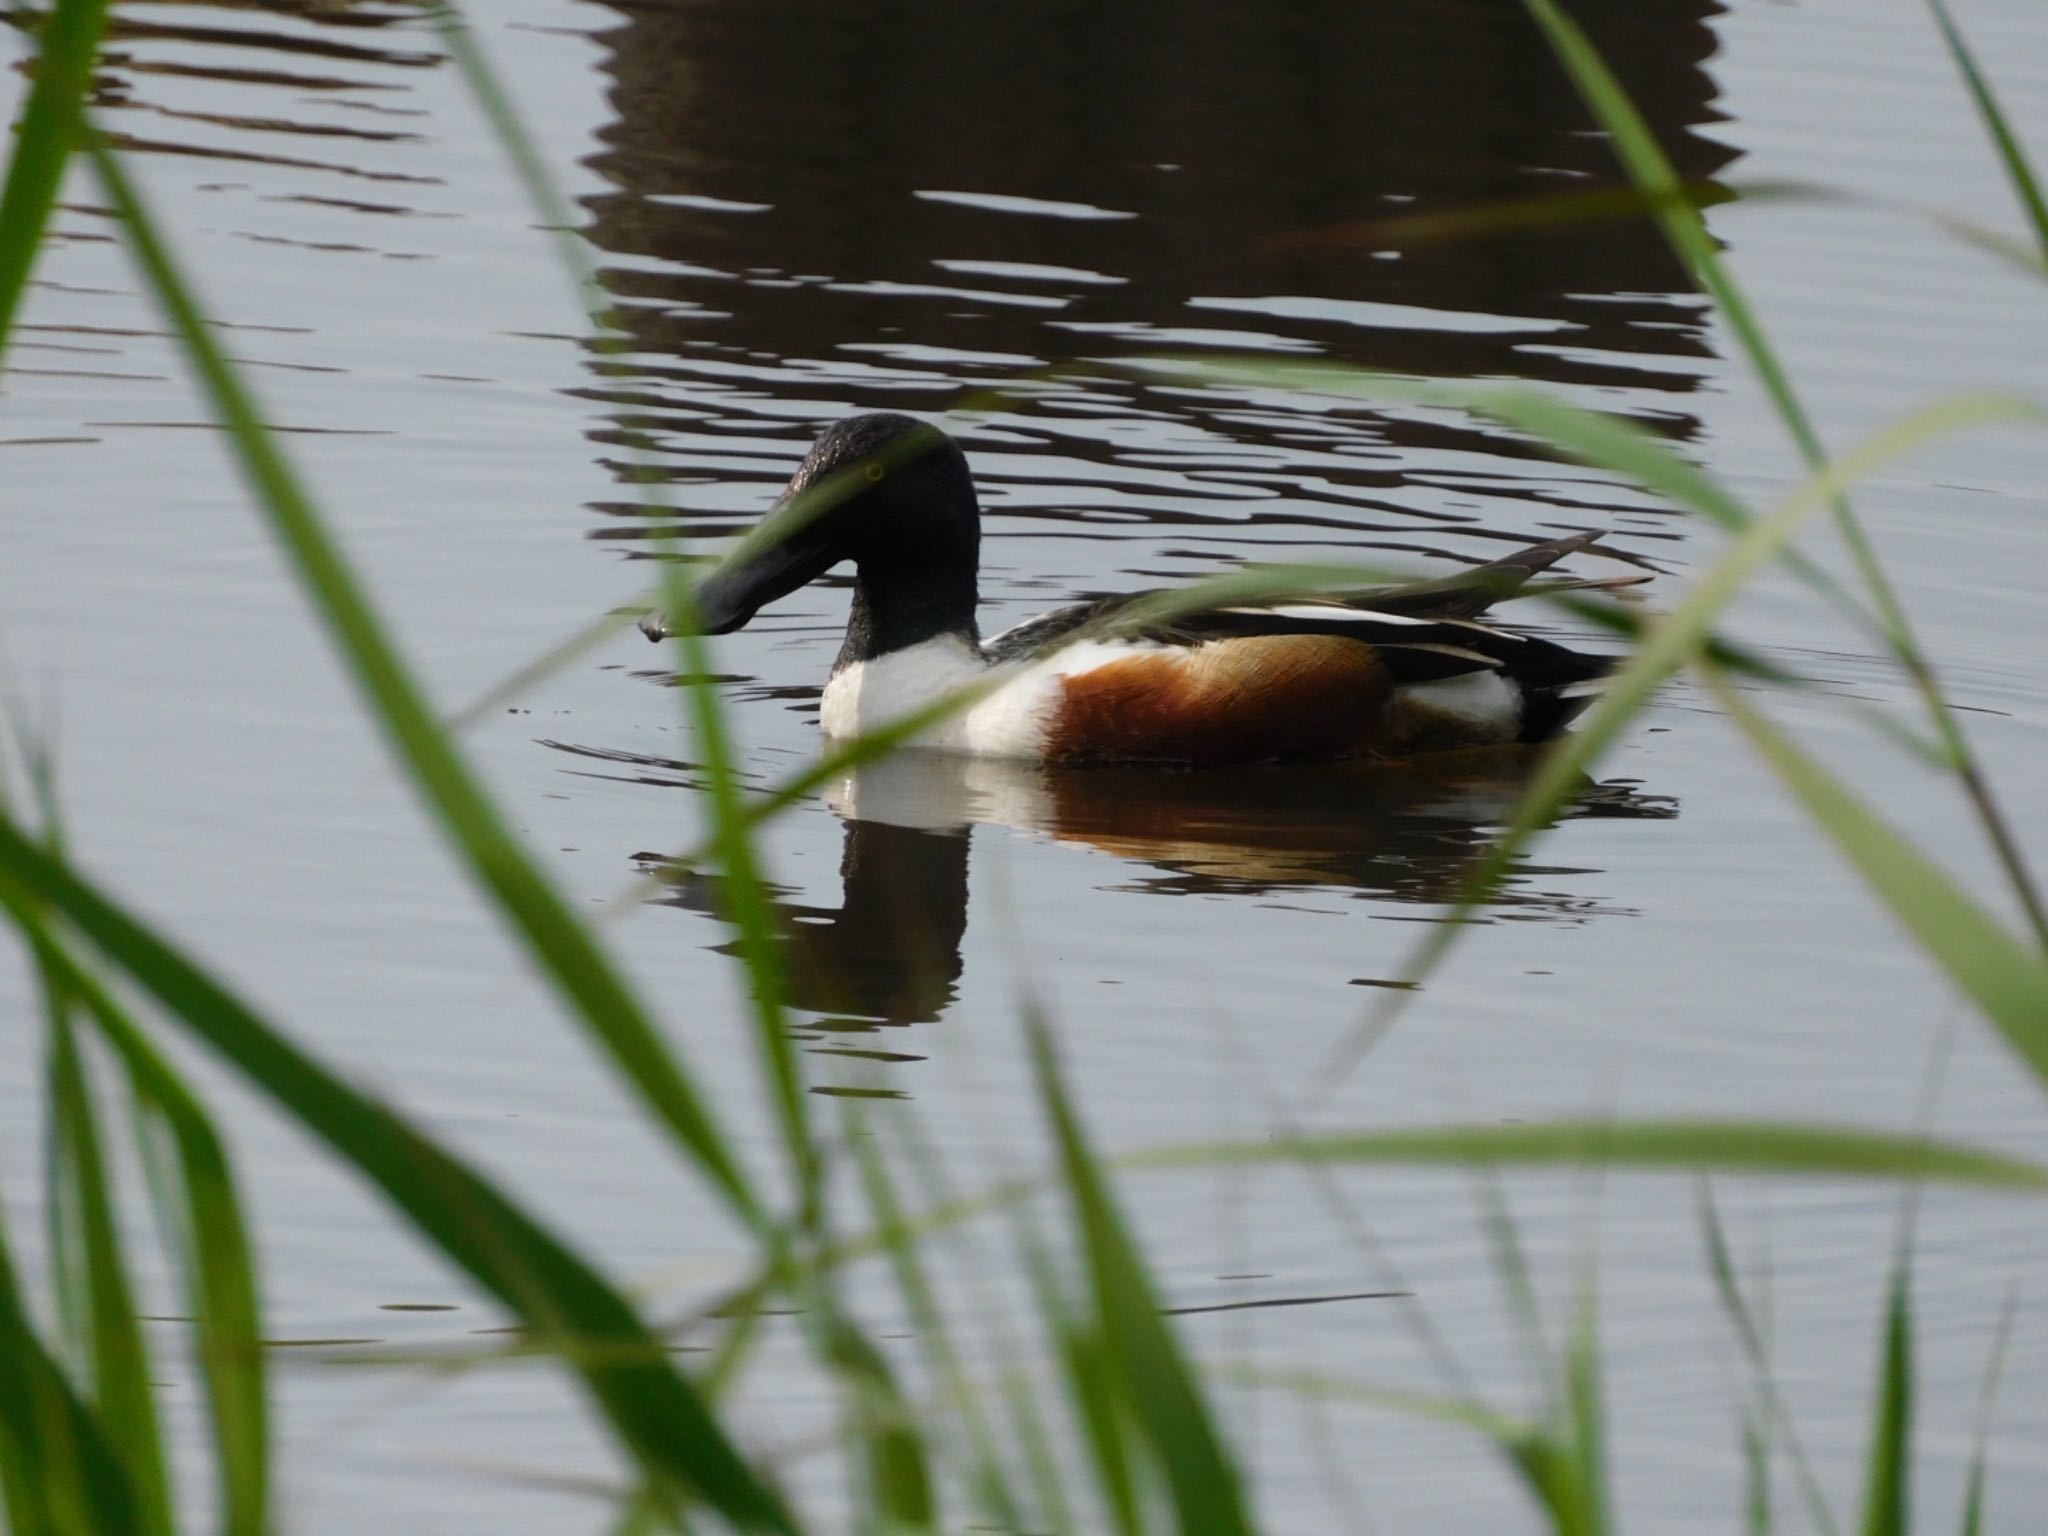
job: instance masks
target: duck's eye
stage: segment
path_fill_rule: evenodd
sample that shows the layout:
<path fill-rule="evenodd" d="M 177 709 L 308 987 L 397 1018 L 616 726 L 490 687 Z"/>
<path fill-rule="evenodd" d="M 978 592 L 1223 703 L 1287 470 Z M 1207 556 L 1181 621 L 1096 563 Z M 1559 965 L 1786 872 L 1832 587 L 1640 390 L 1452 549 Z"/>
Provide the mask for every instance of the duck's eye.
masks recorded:
<path fill-rule="evenodd" d="M 878 463 L 869 463 L 864 468 L 863 472 L 866 480 L 872 483 L 879 483 L 884 477 L 884 467 Z"/>

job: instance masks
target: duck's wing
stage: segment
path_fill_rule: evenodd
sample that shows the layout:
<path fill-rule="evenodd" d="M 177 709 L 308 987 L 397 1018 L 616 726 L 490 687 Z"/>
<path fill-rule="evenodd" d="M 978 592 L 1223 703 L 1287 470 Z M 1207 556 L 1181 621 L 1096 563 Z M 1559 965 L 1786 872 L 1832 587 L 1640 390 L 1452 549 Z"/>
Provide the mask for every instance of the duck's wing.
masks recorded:
<path fill-rule="evenodd" d="M 1597 543 L 1603 533 L 1591 531 L 1528 546 L 1500 559 L 1440 578 L 1329 595 L 1330 600 L 1367 611 L 1442 619 L 1473 619 L 1497 603 L 1538 591 L 1609 589 L 1634 585 L 1651 579 L 1645 574 L 1595 578 L 1568 578 L 1537 584 L 1531 580 L 1563 558 Z"/>
<path fill-rule="evenodd" d="M 1518 672 L 1534 651 L 1545 653 L 1546 671 L 1565 670 L 1589 677 L 1604 669 L 1604 659 L 1584 658 L 1587 668 L 1561 668 L 1549 656 L 1562 648 L 1475 622 L 1490 606 L 1528 592 L 1621 587 L 1649 579 L 1642 575 L 1533 582 L 1533 578 L 1564 557 L 1595 543 L 1601 534 L 1591 531 L 1524 548 L 1507 557 L 1442 578 L 1396 585 L 1181 612 L 1163 621 L 1149 617 L 1157 594 L 1144 593 L 1104 598 L 1055 610 L 993 638 L 984 647 L 995 660 L 1020 659 L 1039 654 L 1081 635 L 1157 645 L 1191 645 L 1237 638 L 1282 635 L 1338 635 L 1375 646 L 1399 683 L 1420 683 L 1488 670 Z"/>
<path fill-rule="evenodd" d="M 1142 640 L 1156 638 L 1141 626 L 1117 625 L 1116 615 L 1155 595 L 1150 592 L 1107 596 L 1068 605 L 1031 618 L 981 642 L 981 650 L 993 662 L 1029 660 L 1082 636 Z"/>

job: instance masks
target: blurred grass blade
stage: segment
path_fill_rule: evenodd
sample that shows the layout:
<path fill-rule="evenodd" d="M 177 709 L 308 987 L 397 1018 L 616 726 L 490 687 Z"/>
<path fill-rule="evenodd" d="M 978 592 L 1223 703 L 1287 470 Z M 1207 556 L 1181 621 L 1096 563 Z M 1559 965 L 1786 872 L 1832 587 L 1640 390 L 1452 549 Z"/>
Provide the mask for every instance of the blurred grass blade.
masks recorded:
<path fill-rule="evenodd" d="M 2017 1299 L 2017 1285 L 2007 1293 L 1985 1368 L 1970 1456 L 1959 1536 L 1982 1536 L 1984 1527 L 1985 1487 L 1992 1418 L 2011 1334 Z"/>
<path fill-rule="evenodd" d="M 554 183 L 545 160 L 512 99 L 500 83 L 462 7 L 449 0 L 438 0 L 426 9 L 426 18 L 441 38 L 451 58 L 508 157 L 521 184 L 553 240 L 559 258 L 574 287 L 579 305 L 602 325 L 605 306 L 603 294 L 585 246 L 575 231 L 575 212 Z"/>
<path fill-rule="evenodd" d="M 636 608 L 628 607 L 603 614 L 558 643 L 545 654 L 531 660 L 448 717 L 447 728 L 458 731 L 474 727 L 499 710 L 526 696 L 531 690 L 563 668 L 591 652 L 610 639 L 633 628 L 639 616 Z"/>
<path fill-rule="evenodd" d="M 1506 1415 L 1468 1398 L 1440 1396 L 1337 1379 L 1316 1372 L 1239 1366 L 1225 1363 L 1214 1368 L 1216 1376 L 1246 1385 L 1279 1389 L 1307 1396 L 1377 1406 L 1402 1415 L 1470 1430 L 1489 1442 L 1523 1481 L 1560 1536 L 1576 1536 L 1582 1528 L 1576 1513 L 1582 1502 L 1577 1491 L 1578 1473 L 1572 1450 L 1551 1425 Z"/>
<path fill-rule="evenodd" d="M 1749 526 L 1692 585 L 1682 602 L 1663 621 L 1652 626 L 1572 732 L 1552 743 L 1505 829 L 1474 864 L 1447 921 L 1434 925 L 1400 975 L 1411 986 L 1393 990 L 1343 1047 L 1323 1078 L 1324 1092 L 1335 1087 L 1366 1045 L 1383 1033 L 1471 926 L 1459 920 L 1475 912 L 1524 848 L 1578 788 L 1581 775 L 1589 771 L 1666 679 L 1689 661 L 1699 661 L 1719 615 L 1748 582 L 1841 487 L 1932 438 L 1997 420 L 2048 419 L 2041 407 L 2020 397 L 1966 394 L 1922 408 L 1888 426 L 1808 480 L 1775 509 Z"/>
<path fill-rule="evenodd" d="M 1718 1298 L 1733 1327 L 1762 1402 L 1761 1412 L 1745 1418 L 1762 1440 L 1762 1496 L 1769 1498 L 1769 1454 L 1775 1431 L 1781 1430 L 1813 1528 L 1825 1536 L 1834 1536 L 1839 1527 L 1780 1392 L 1770 1357 L 1769 1341 L 1742 1289 L 1713 1194 L 1703 1183 L 1699 1207 L 1703 1234 Z"/>
<path fill-rule="evenodd" d="M 1772 1460 L 1768 1429 L 1761 1414 L 1746 1407 L 1741 1412 L 1741 1437 L 1744 1472 L 1744 1536 L 1770 1536 L 1774 1529 L 1772 1497 Z"/>
<path fill-rule="evenodd" d="M 44 1008 L 48 1073 L 51 1250 L 60 1307 L 73 1287 L 70 1312 L 92 1372 L 94 1403 L 113 1449 L 122 1456 L 136 1492 L 140 1519 L 148 1530 L 167 1536 L 176 1525 L 167 1454 L 151 1368 L 151 1350 L 142 1323 L 121 1235 L 119 1193 L 99 1124 L 94 1085 L 77 1026 L 77 1007 L 92 1005 L 71 982 L 72 967 L 40 911 L 16 926 L 33 956 Z M 24 730 L 12 733 L 42 822 L 42 841 L 54 858 L 62 858 L 64 846 L 55 761 L 47 742 Z M 228 1521 L 231 1532 L 261 1536 L 261 1501 L 256 1523 Z M 9 808 L 7 773 L 0 766 L 0 811 Z"/>
<path fill-rule="evenodd" d="M 1739 693 L 1718 680 L 1710 680 L 1716 696 L 1786 786 L 1905 929 L 1921 944 L 2031 1071 L 2040 1087 L 2048 1091 L 2048 955 L 2018 939 L 1938 864 L 1877 816 L 1859 795 L 1794 744 Z"/>
<path fill-rule="evenodd" d="M 1183 1532 L 1230 1536 L 1251 1531 L 1237 1471 L 1215 1428 L 1192 1371 L 1161 1311 L 1161 1305 L 1067 1098 L 1044 1023 L 1032 1021 L 1032 1048 L 1041 1095 L 1053 1125 L 1089 1273 L 1100 1335 L 1124 1405 L 1144 1436 L 1171 1492 Z"/>
<path fill-rule="evenodd" d="M 202 1105 L 115 999 L 52 934 L 38 935 L 39 955 L 56 984 L 75 995 L 124 1066 L 137 1104 L 140 1149 L 159 1173 L 161 1160 L 151 1157 L 156 1136 L 169 1137 L 178 1175 L 155 1180 L 166 1234 L 180 1244 L 197 1331 L 196 1358 L 206 1386 L 219 1469 L 224 1528 L 235 1536 L 260 1536 L 269 1529 L 270 1447 L 266 1359 L 262 1339 L 255 1259 L 224 1146 Z"/>
<path fill-rule="evenodd" d="M 758 1202 L 695 1086 L 627 983 L 517 841 L 436 718 L 384 632 L 367 598 L 214 337 L 117 158 L 101 146 L 91 150 L 107 197 L 123 221 L 125 237 L 214 407 L 259 505 L 296 570 L 371 711 L 449 840 L 525 942 L 527 952 L 606 1049 L 622 1076 L 743 1217 L 756 1224 L 762 1219 Z"/>
<path fill-rule="evenodd" d="M 1580 1304 L 1566 1356 L 1565 1399 L 1570 1428 L 1569 1439 L 1572 1500 L 1565 1529 L 1574 1536 L 1603 1536 L 1609 1527 L 1606 1487 L 1606 1431 L 1601 1393 L 1596 1304 L 1589 1280 Z"/>
<path fill-rule="evenodd" d="M 2048 278 L 2048 261 L 2035 246 L 2020 241 L 2010 236 L 1955 216 L 1935 213 L 1928 215 L 1947 233 L 2016 269 L 2027 277 L 2037 280 Z"/>
<path fill-rule="evenodd" d="M 2000 161 L 2034 233 L 2044 259 L 2048 259 L 2048 201 L 2021 142 L 1998 103 L 1987 76 L 1981 71 L 1957 24 L 1947 0 L 1927 0 L 1948 49 L 1959 70 L 1999 154 Z"/>
<path fill-rule="evenodd" d="M 1080 1308 L 1068 1297 L 1042 1240 L 1030 1225 L 1028 1209 L 1018 1204 L 1013 1229 L 1045 1330 L 1061 1365 L 1074 1417 L 1090 1456 L 1104 1510 L 1118 1536 L 1140 1536 L 1144 1526 L 1134 1460 L 1124 1411 L 1112 1390 L 1111 1370 L 1100 1331 L 1080 1314 Z"/>
<path fill-rule="evenodd" d="M 106 0 L 59 0 L 43 15 L 31 88 L 13 134 L 13 150 L 0 191 L 0 359 L 4 359 L 11 332 L 83 121 L 83 107 L 105 18 Z"/>
<path fill-rule="evenodd" d="M 1112 1160 L 1119 1169 L 1139 1170 L 1306 1161 L 1421 1166 L 1582 1166 L 1634 1171 L 1698 1171 L 1891 1179 L 1909 1178 L 2034 1194 L 2048 1193 L 2048 1167 L 1970 1145 L 1842 1127 L 1781 1122 L 1674 1118 L 1636 1121 L 1585 1120 L 1465 1125 L 1270 1137 L 1252 1141 L 1175 1144 L 1131 1153 Z"/>
<path fill-rule="evenodd" d="M 85 1283 L 83 1315 L 93 1372 L 94 1400 L 112 1446 L 123 1459 L 137 1496 L 139 1520 L 145 1530 L 165 1536 L 172 1530 L 172 1504 L 150 1370 L 150 1358 L 121 1241 L 105 1148 L 71 1012 L 72 995 L 54 966 L 38 956 L 46 1004 L 53 1153 L 61 1169 L 58 1209 L 77 1235 Z"/>
<path fill-rule="evenodd" d="M 1521 1443 L 1540 1433 L 1539 1426 L 1530 1420 L 1504 1414 L 1468 1398 L 1439 1395 L 1348 1380 L 1312 1370 L 1274 1368 L 1221 1361 L 1213 1368 L 1218 1377 L 1236 1384 L 1285 1391 L 1300 1395 L 1379 1407 L 1407 1416 L 1469 1430 L 1505 1446 Z"/>
<path fill-rule="evenodd" d="M 958 1373 L 957 1396 L 969 1406 L 971 1431 L 980 1437 L 975 1454 L 988 1465 L 978 1476 L 988 1519 L 1006 1529 L 1067 1531 L 1076 1527 L 1065 1488 L 1066 1477 L 1037 1395 L 1039 1373 L 1023 1361 L 1007 1296 L 999 1300 L 985 1291 L 968 1302 L 985 1331 L 971 1341 L 985 1373 L 994 1369 L 1009 1414 L 1008 1443 L 1019 1448 L 1038 1504 L 1027 1517 L 1000 1449 L 1001 1432 L 988 1426 L 947 1327 L 937 1288 L 932 1283 L 889 1175 L 888 1154 L 877 1141 L 872 1149 L 884 1178 L 887 1225 L 895 1230 L 915 1282 L 929 1294 L 935 1337 L 955 1363 L 943 1367 L 949 1381 Z M 922 1198 L 930 1205 L 949 1204 L 955 1197 L 944 1158 L 923 1134 L 916 1117 L 892 1116 L 884 1123 L 896 1136 Z M 995 1276 L 1011 1272 L 1021 1258 L 1027 1279 L 1042 1279 L 1042 1249 L 1034 1244 L 1026 1213 L 1012 1209 L 1013 1260 L 1007 1265 L 983 1252 L 971 1232 L 962 1232 L 958 1247 L 963 1269 L 986 1284 Z"/>
<path fill-rule="evenodd" d="M 698 754 L 704 765 L 712 827 L 711 843 L 726 878 L 722 908 L 736 933 L 739 955 L 749 977 L 755 1029 L 798 1198 L 798 1224 L 809 1231 L 822 1220 L 821 1165 L 809 1122 L 807 1089 L 792 1039 L 785 1006 L 779 928 L 746 824 L 737 767 L 712 673 L 707 643 L 691 622 L 672 637 L 691 680 L 685 687 L 687 712 Z M 690 611 L 690 587 L 675 566 L 665 572 L 664 588 L 671 611 Z"/>
<path fill-rule="evenodd" d="M 886 1361 L 874 1345 L 842 1316 L 830 1321 L 828 1355 L 852 1396 L 856 1431 L 866 1453 L 869 1505 L 881 1518 L 884 1530 L 907 1533 L 933 1530 L 938 1515 L 921 1425 L 903 1395 Z"/>
<path fill-rule="evenodd" d="M 1894 1135 L 1855 1127 L 1797 1122 L 1674 1118 L 1642 1121 L 1571 1120 L 1512 1124 L 1474 1124 L 1162 1145 L 1116 1156 L 1108 1164 L 1119 1171 L 1143 1172 L 1225 1165 L 1350 1163 L 1418 1167 L 1598 1167 L 1637 1172 L 1700 1172 L 1899 1180 L 2038 1196 L 2048 1192 L 2048 1166 L 1964 1143 Z M 1026 1201 L 1046 1188 L 1043 1178 L 1019 1177 L 905 1218 L 904 1235 L 915 1240 Z M 873 1231 L 836 1239 L 808 1262 L 830 1269 L 884 1252 L 884 1235 Z M 715 1303 L 718 1311 L 754 1304 L 784 1277 L 765 1270 Z"/>
<path fill-rule="evenodd" d="M 886 1240 L 888 1260 L 926 1363 L 926 1375 L 943 1387 L 950 1417 L 962 1426 L 971 1455 L 972 1484 L 990 1520 L 1003 1529 L 1022 1530 L 1024 1522 L 1015 1499 L 1009 1489 L 995 1441 L 952 1341 L 945 1316 L 916 1242 L 910 1241 L 902 1207 L 883 1151 L 856 1109 L 847 1115 L 847 1140 L 856 1151 L 868 1206 Z"/>
<path fill-rule="evenodd" d="M 1521 1236 L 1496 1169 L 1484 1163 L 1474 1165 L 1476 1192 L 1492 1265 L 1528 1363 L 1547 1390 L 1555 1374 L 1545 1339 L 1541 1308 Z"/>
<path fill-rule="evenodd" d="M 0 900 L 20 915 L 37 899 L 63 916 L 163 1004 L 167 1012 L 378 1187 L 422 1234 L 545 1339 L 576 1339 L 583 1347 L 566 1353 L 620 1439 L 650 1475 L 688 1487 L 742 1530 L 795 1531 L 779 1501 L 743 1462 L 693 1386 L 680 1374 L 631 1306 L 604 1279 L 484 1179 L 381 1103 L 352 1088 L 286 1040 L 213 979 L 36 847 L 0 814 Z"/>
<path fill-rule="evenodd" d="M 893 755 L 916 737 L 991 693 L 1005 679 L 994 675 L 990 680 L 955 689 L 931 703 L 877 727 L 844 744 L 828 746 L 817 759 L 765 791 L 737 802 L 737 834 L 749 834 L 782 812 L 860 766 Z M 650 864 L 607 901 L 603 910 L 614 915 L 656 895 L 680 873 L 697 867 L 717 855 L 721 837 L 736 834 L 726 827 L 715 827 L 712 833 L 691 848 Z"/>
<path fill-rule="evenodd" d="M 1417 382 L 1324 363 L 1170 360 L 1139 359 L 1130 365 L 1143 371 L 1167 370 L 1210 384 L 1221 382 L 1310 392 L 1340 397 L 1438 406 L 1487 417 L 1525 433 L 1573 459 L 1621 477 L 1702 516 L 1733 536 L 1746 533 L 1757 521 L 1754 513 L 1715 479 L 1676 453 L 1664 439 L 1625 418 L 1586 410 L 1537 389 L 1515 385 Z M 1858 629 L 1882 640 L 1884 629 L 1857 598 L 1795 548 L 1784 547 L 1778 555 L 1813 590 L 1826 599 Z"/>
<path fill-rule="evenodd" d="M 1491 237 L 1533 230 L 1581 229 L 1588 224 L 1637 219 L 1656 211 L 1660 198 L 1679 198 L 1695 209 L 1737 200 L 1762 202 L 1788 200 L 1834 201 L 1835 193 L 1820 184 L 1786 181 L 1729 185 L 1703 179 L 1687 183 L 1669 193 L 1653 194 L 1632 186 L 1609 186 L 1495 199 L 1463 205 L 1290 230 L 1268 239 L 1266 249 L 1276 253 L 1346 249 L 1369 252 Z"/>
<path fill-rule="evenodd" d="M 1677 255 L 1714 300 L 1812 471 L 1819 471 L 1828 457 L 1759 320 L 1728 272 L 1697 208 L 1683 196 L 1684 186 L 1649 126 L 1583 32 L 1553 0 L 1523 0 L 1607 138 Z"/>
<path fill-rule="evenodd" d="M 1052 1323 L 1054 1339 L 1097 1475 L 1098 1486 L 1115 1529 L 1127 1536 L 1138 1536 L 1145 1526 L 1127 1408 L 1114 1386 L 1114 1369 L 1101 1328 L 1070 1314 Z"/>
<path fill-rule="evenodd" d="M 0 1473 L 8 1483 L 6 1506 L 18 1536 L 150 1536 L 125 1464 L 93 1411 L 81 1400 L 36 1332 L 29 1316 L 6 1238 L 6 1222 L 0 1219 Z"/>
<path fill-rule="evenodd" d="M 1914 1400 L 1912 1327 L 1906 1265 L 1902 1255 L 1892 1269 L 1883 1329 L 1882 1368 L 1871 1443 L 1866 1454 L 1866 1477 L 1862 1536 L 1907 1536 L 1910 1522 L 1911 1440 Z"/>
<path fill-rule="evenodd" d="M 1654 135 L 1587 38 L 1553 0 L 1524 0 L 1638 188 L 1658 200 L 1656 217 L 1671 246 L 1713 298 L 1816 479 L 1827 480 L 1828 455 L 1764 329 L 1730 274 L 1698 210 L 1673 195 L 1683 186 Z M 1908 615 L 1846 495 L 1847 480 L 1834 478 L 1828 500 L 1837 527 L 1872 601 L 1894 654 L 1912 680 L 1978 821 L 2041 946 L 2048 950 L 2048 910 L 2022 852 L 1935 674 L 1912 630 Z"/>

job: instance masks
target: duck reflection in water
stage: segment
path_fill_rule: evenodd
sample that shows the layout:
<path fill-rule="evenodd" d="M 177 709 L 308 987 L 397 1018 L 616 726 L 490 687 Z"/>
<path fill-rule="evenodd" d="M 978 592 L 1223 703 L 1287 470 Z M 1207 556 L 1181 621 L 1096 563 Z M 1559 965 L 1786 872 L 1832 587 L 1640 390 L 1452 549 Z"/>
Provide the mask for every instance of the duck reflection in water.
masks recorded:
<path fill-rule="evenodd" d="M 1512 813 L 1537 757 L 1526 749 L 1500 749 L 1404 766 L 1341 764 L 1175 772 L 1154 767 L 1066 768 L 911 751 L 862 767 L 831 784 L 823 798 L 843 822 L 842 903 L 835 909 L 778 898 L 789 1002 L 848 1030 L 934 1021 L 956 997 L 968 918 L 970 842 L 976 825 L 1007 826 L 1110 855 L 1137 873 L 1121 885 L 1160 894 L 1260 895 L 1307 890 L 1346 892 L 1367 900 L 1440 906 L 1454 900 L 1471 865 Z M 1560 884 L 1598 871 L 1523 863 L 1489 901 L 1524 916 L 1577 920 L 1615 910 Z M 1670 818 L 1676 802 L 1622 784 L 1587 781 L 1558 818 Z M 724 911 L 722 881 L 692 870 L 673 870 L 664 902 L 715 915 Z"/>

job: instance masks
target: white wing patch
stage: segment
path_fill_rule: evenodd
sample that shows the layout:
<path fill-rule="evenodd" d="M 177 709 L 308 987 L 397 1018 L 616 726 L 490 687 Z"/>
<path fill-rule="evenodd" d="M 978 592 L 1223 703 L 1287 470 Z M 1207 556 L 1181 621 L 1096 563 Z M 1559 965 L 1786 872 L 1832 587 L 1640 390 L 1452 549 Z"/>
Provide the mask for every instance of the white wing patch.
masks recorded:
<path fill-rule="evenodd" d="M 1397 626 L 1430 626 L 1442 621 L 1401 614 L 1381 613 L 1336 602 L 1302 602 L 1304 603 L 1223 607 L 1215 611 L 1250 616 L 1270 616 L 1324 622 L 1367 622 Z"/>
<path fill-rule="evenodd" d="M 1498 739 L 1511 740 L 1519 733 L 1523 700 L 1519 687 L 1496 671 L 1476 671 L 1455 677 L 1403 687 L 1398 695 L 1437 714 L 1450 716 L 1481 731 L 1498 734 Z"/>

